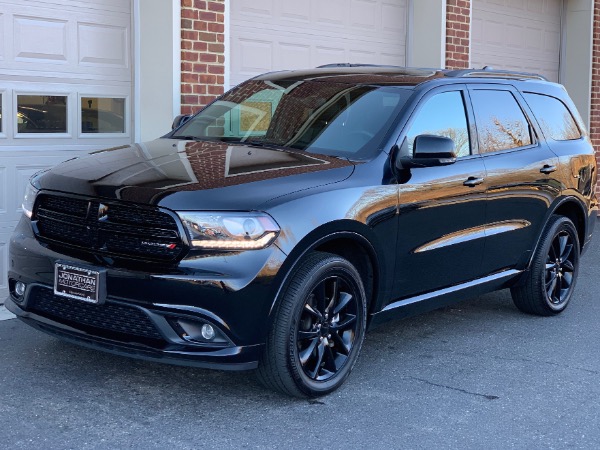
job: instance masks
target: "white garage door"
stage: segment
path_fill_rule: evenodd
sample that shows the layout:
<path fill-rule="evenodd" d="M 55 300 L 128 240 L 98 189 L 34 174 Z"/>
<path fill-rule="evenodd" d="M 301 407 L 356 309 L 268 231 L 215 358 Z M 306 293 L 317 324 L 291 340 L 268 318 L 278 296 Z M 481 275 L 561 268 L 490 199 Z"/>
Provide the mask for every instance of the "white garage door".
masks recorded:
<path fill-rule="evenodd" d="M 21 202 L 28 178 L 37 171 L 88 151 L 131 142 L 131 108 L 132 80 L 131 57 L 131 0 L 0 0 L 0 268 L 0 305 L 7 297 L 8 241 L 14 227 L 21 216 Z"/>
<path fill-rule="evenodd" d="M 471 65 L 477 69 L 489 64 L 497 69 L 513 69 L 521 71 L 540 73 L 552 81 L 558 81 L 559 74 L 561 33 L 562 0 L 525 0 L 521 1 L 505 0 L 477 0 L 473 2 L 472 49 Z"/>
<path fill-rule="evenodd" d="M 325 64 L 343 62 L 400 65 L 405 65 L 407 0 L 329 0 L 325 1 L 271 0 L 236 0 L 231 3 L 230 41 L 231 45 L 231 77 L 230 82 L 232 86 L 260 73 L 276 70 L 314 67 Z"/>

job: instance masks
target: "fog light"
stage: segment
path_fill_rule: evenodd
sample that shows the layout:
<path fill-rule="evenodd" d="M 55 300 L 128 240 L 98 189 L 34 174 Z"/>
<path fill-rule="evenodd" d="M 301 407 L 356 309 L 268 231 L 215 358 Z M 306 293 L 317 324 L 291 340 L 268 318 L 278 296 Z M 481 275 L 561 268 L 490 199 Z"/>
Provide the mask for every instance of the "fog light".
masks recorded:
<path fill-rule="evenodd" d="M 201 333 L 203 338 L 207 340 L 211 340 L 214 339 L 215 335 L 215 331 L 213 327 L 212 326 L 208 324 L 204 324 L 201 329 Z"/>
<path fill-rule="evenodd" d="M 15 293 L 19 296 L 23 296 L 25 292 L 26 288 L 26 285 L 23 283 L 19 281 L 15 283 Z"/>
<path fill-rule="evenodd" d="M 204 321 L 184 318 L 175 318 L 170 319 L 170 323 L 181 338 L 189 342 L 223 346 L 232 343 L 225 335 L 219 328 L 218 326 L 210 324 Z"/>

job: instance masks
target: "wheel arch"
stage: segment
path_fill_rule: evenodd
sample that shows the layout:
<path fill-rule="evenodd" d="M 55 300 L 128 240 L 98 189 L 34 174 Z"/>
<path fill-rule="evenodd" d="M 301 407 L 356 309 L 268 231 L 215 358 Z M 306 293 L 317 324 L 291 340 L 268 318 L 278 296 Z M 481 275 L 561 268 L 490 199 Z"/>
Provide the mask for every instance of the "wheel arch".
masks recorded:
<path fill-rule="evenodd" d="M 552 215 L 560 215 L 569 218 L 573 223 L 577 230 L 580 248 L 581 251 L 585 243 L 585 240 L 587 224 L 585 209 L 585 207 L 577 198 L 568 196 L 562 199 L 558 202 L 555 205 L 548 216 L 547 219 Z M 538 245 L 541 238 L 541 233 L 538 239 Z"/>
<path fill-rule="evenodd" d="M 570 219 L 573 223 L 577 231 L 581 251 L 585 242 L 587 224 L 585 211 L 585 207 L 580 200 L 575 197 L 569 196 L 560 199 L 550 208 L 544 219 L 544 224 L 540 228 L 533 248 L 525 261 L 521 261 L 527 272 L 530 268 L 533 258 L 539 246 L 547 226 L 549 219 L 554 215 L 564 216 Z"/>
<path fill-rule="evenodd" d="M 384 258 L 378 256 L 383 254 L 383 249 L 377 242 L 370 228 L 362 223 L 350 220 L 341 220 L 333 223 L 329 223 L 317 228 L 307 235 L 295 246 L 286 259 L 279 273 L 280 277 L 275 284 L 277 288 L 269 312 L 269 321 L 273 319 L 281 297 L 295 270 L 306 255 L 313 251 L 320 251 L 338 255 L 348 260 L 354 265 L 361 275 L 367 298 L 367 312 L 369 316 L 381 303 L 381 299 L 387 290 L 382 281 L 386 279 L 387 269 Z"/>

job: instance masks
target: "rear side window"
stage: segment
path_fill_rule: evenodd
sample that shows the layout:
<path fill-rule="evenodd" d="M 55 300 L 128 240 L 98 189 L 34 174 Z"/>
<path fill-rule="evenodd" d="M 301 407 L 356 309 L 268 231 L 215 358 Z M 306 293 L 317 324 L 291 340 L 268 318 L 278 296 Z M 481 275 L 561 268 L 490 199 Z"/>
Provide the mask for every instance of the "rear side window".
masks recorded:
<path fill-rule="evenodd" d="M 479 138 L 480 153 L 487 153 L 527 146 L 533 144 L 529 124 L 522 110 L 511 92 L 500 90 L 473 90 L 471 94 L 472 101 L 476 119 Z"/>
<path fill-rule="evenodd" d="M 547 138 L 559 141 L 575 140 L 581 138 L 581 133 L 572 115 L 565 105 L 559 100 L 553 97 L 538 94 L 526 93 L 524 97 L 538 120 L 544 134 Z"/>

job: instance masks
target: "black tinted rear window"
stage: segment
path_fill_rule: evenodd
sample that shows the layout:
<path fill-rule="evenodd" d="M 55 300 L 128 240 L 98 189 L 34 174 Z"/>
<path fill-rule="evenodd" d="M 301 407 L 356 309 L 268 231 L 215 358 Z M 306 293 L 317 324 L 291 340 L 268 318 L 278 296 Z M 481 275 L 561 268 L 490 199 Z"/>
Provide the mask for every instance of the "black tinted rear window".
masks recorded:
<path fill-rule="evenodd" d="M 534 113 L 547 139 L 552 139 L 558 141 L 575 140 L 581 138 L 581 133 L 572 115 L 564 103 L 556 98 L 544 95 L 531 93 L 525 93 L 524 96 Z"/>
<path fill-rule="evenodd" d="M 527 146 L 532 144 L 532 138 L 530 134 L 529 125 L 525 116 L 519 105 L 511 92 L 502 90 L 475 90 L 470 93 L 476 118 L 479 138 L 480 153 L 494 152 Z"/>

